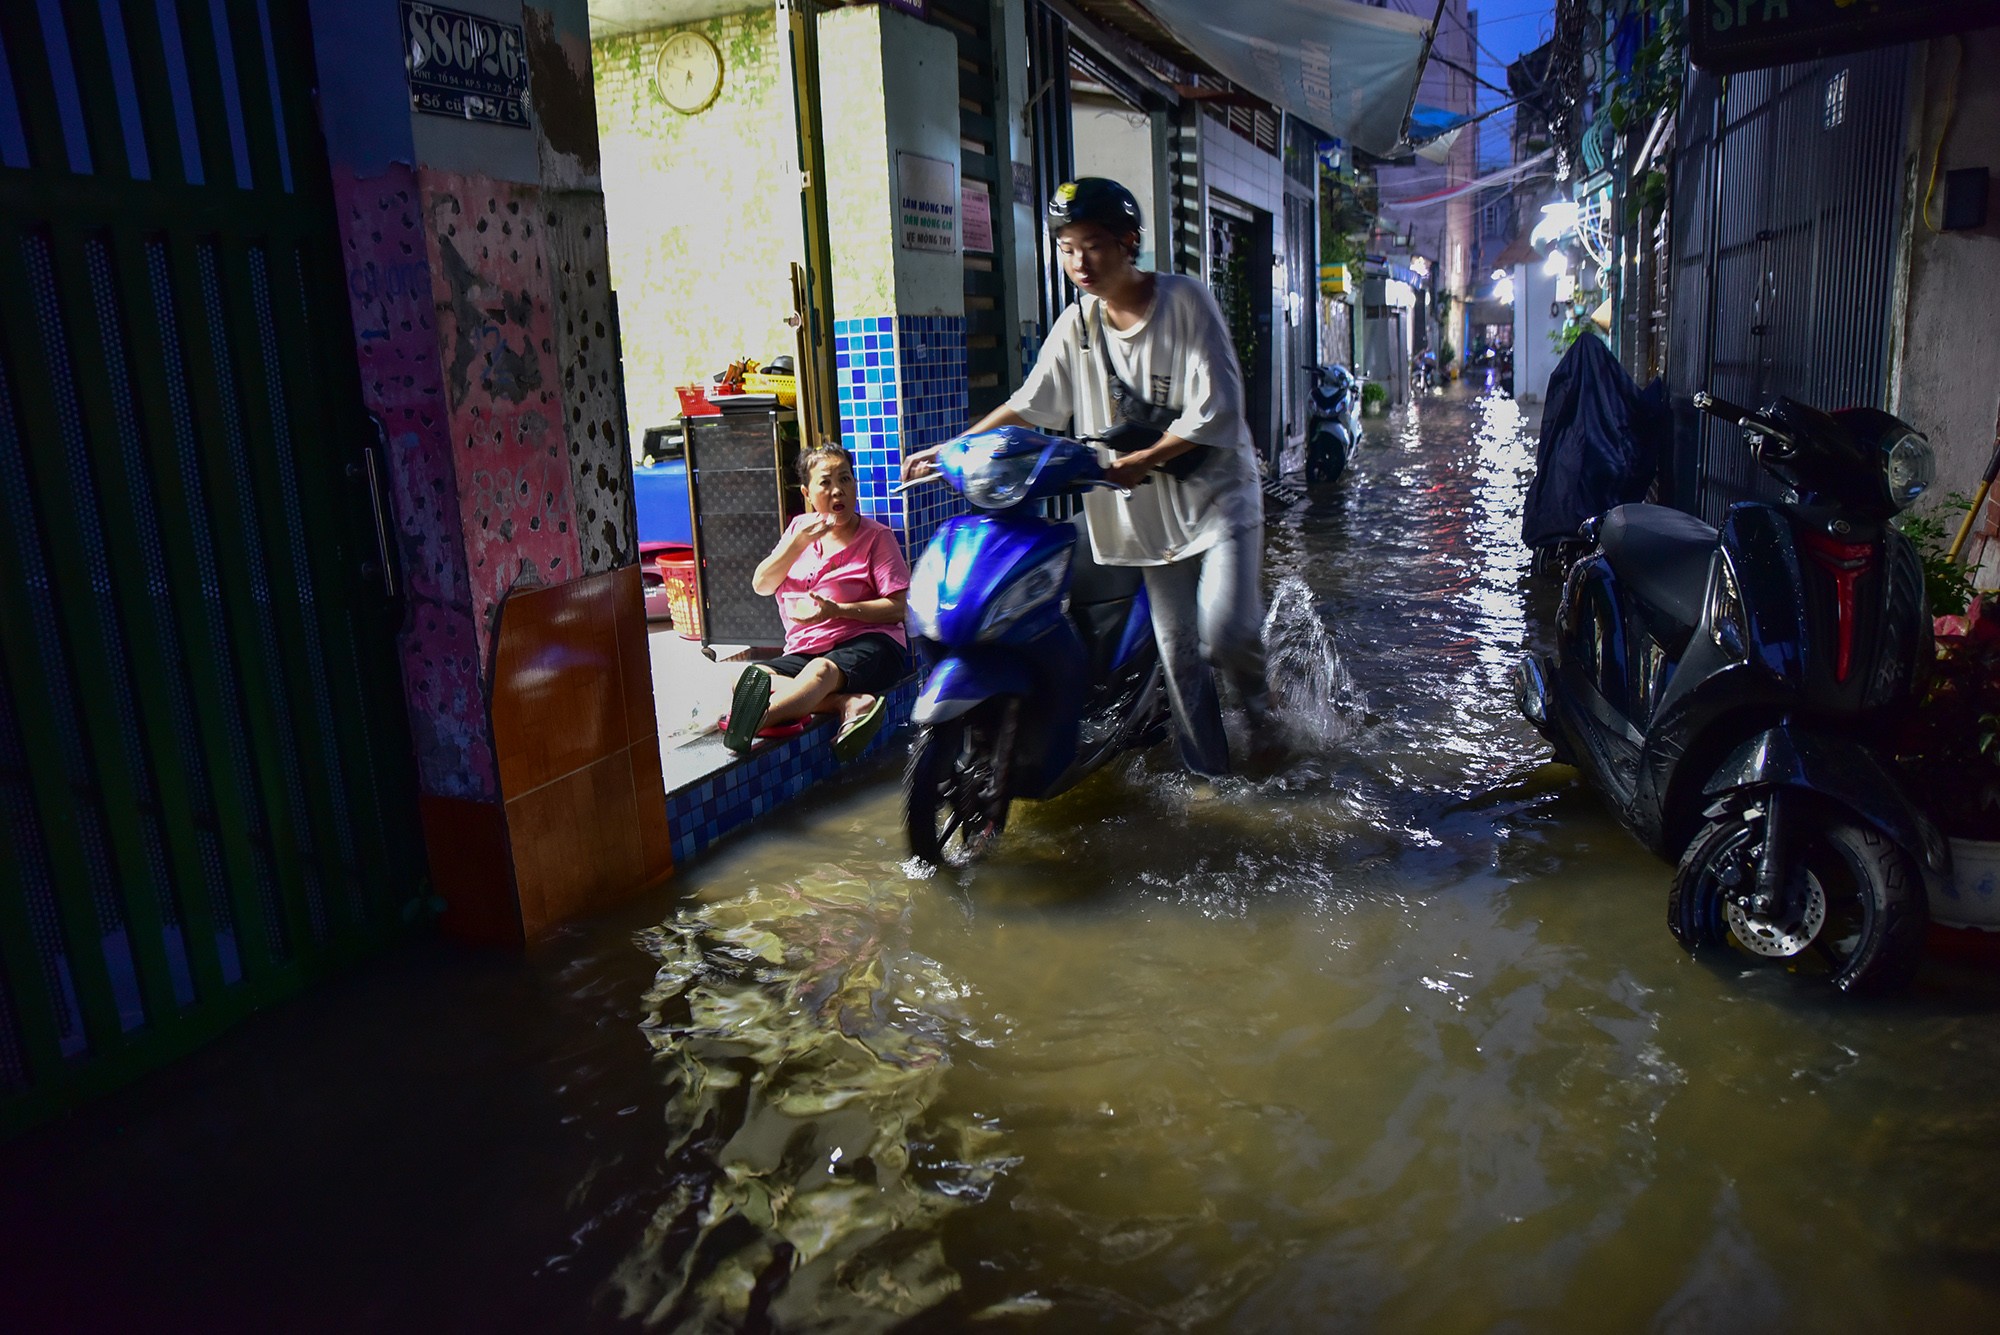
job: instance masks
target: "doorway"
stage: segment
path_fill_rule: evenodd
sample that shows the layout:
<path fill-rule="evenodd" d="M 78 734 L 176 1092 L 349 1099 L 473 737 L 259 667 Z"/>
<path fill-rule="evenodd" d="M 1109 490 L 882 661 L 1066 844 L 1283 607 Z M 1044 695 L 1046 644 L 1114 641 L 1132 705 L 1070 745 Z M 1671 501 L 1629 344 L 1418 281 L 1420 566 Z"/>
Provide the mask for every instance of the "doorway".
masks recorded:
<path fill-rule="evenodd" d="M 1273 219 L 1269 212 L 1252 208 L 1211 189 L 1210 195 L 1209 264 L 1210 284 L 1230 333 L 1243 376 L 1245 413 L 1257 454 L 1273 467 L 1281 441 L 1273 423 L 1273 343 L 1271 278 L 1273 259 Z"/>

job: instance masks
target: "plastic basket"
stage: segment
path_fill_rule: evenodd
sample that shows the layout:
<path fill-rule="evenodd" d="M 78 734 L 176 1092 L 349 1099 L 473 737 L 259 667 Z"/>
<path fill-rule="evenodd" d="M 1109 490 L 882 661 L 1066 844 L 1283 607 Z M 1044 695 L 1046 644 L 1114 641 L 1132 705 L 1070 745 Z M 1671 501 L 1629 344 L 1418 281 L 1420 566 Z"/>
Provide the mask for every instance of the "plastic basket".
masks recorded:
<path fill-rule="evenodd" d="M 743 383 L 744 392 L 750 394 L 774 394 L 782 407 L 793 407 L 796 403 L 796 379 L 795 375 L 770 374 L 751 372 L 744 375 Z"/>

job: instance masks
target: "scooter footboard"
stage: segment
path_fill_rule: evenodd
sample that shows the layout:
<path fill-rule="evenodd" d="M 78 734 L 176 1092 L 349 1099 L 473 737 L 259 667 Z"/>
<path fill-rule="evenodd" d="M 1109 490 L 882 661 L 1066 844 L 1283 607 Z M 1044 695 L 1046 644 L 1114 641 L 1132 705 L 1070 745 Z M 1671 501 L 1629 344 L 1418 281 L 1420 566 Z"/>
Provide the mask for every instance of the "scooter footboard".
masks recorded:
<path fill-rule="evenodd" d="M 1908 799 L 1897 780 L 1870 749 L 1850 740 L 1780 724 L 1749 739 L 1734 750 L 1703 788 L 1711 800 L 1743 789 L 1784 787 L 1810 791 L 1850 811 L 1915 856 L 1928 890 L 1934 895 L 1945 892 L 1950 873 L 1949 846 L 1936 828 Z"/>
<path fill-rule="evenodd" d="M 912 720 L 918 727 L 956 719 L 990 699 L 1010 695 L 1033 699 L 1035 686 L 1018 656 L 974 654 L 945 658 L 932 668 L 912 712 Z"/>

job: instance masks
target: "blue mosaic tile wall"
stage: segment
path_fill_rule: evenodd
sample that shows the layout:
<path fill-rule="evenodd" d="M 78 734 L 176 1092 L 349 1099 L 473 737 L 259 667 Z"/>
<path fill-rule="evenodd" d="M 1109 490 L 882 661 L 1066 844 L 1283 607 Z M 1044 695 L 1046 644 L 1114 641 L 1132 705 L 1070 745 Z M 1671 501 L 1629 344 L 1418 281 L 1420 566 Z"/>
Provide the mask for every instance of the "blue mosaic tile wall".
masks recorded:
<path fill-rule="evenodd" d="M 898 366 L 901 375 L 903 412 L 902 437 L 904 448 L 912 451 L 938 444 L 967 429 L 969 420 L 965 321 L 962 316 L 901 316 L 897 317 Z M 964 501 L 946 487 L 932 486 L 908 495 L 903 537 L 908 552 L 919 553 L 943 519 L 965 510 Z"/>
<path fill-rule="evenodd" d="M 889 492 L 899 479 L 902 458 L 901 387 L 896 358 L 895 317 L 861 317 L 834 321 L 837 392 L 845 445 L 855 458 L 861 511 L 900 531 L 904 528 L 904 498 Z"/>
<path fill-rule="evenodd" d="M 941 521 L 966 508 L 956 493 L 936 485 L 902 496 L 890 492 L 900 478 L 904 452 L 941 443 L 969 425 L 965 320 L 957 316 L 876 316 L 834 321 L 837 388 L 844 443 L 855 458 L 860 511 L 896 529 L 913 564 Z M 667 797 L 675 865 L 683 865 L 723 835 L 793 799 L 838 771 L 831 750 L 833 726 L 819 723 L 797 737 L 761 744 L 742 760 Z M 890 695 L 888 723 L 863 755 L 864 760 L 905 744 L 908 719 L 919 688 L 914 679 Z"/>
<path fill-rule="evenodd" d="M 961 316 L 902 316 L 844 318 L 834 322 L 837 388 L 843 425 L 843 441 L 855 457 L 861 511 L 899 530 L 907 556 L 914 562 L 939 522 L 964 508 L 959 497 L 936 485 L 905 495 L 893 495 L 890 489 L 899 481 L 903 454 L 943 442 L 969 425 L 965 322 Z"/>
<path fill-rule="evenodd" d="M 834 727 L 830 719 L 794 737 L 761 743 L 744 759 L 667 796 L 668 817 L 674 864 L 684 866 L 723 835 L 795 798 L 814 785 L 834 776 L 840 768 L 832 753 Z M 884 726 L 856 763 L 863 763 L 907 745 L 909 717 L 920 687 L 913 678 L 891 692 Z"/>

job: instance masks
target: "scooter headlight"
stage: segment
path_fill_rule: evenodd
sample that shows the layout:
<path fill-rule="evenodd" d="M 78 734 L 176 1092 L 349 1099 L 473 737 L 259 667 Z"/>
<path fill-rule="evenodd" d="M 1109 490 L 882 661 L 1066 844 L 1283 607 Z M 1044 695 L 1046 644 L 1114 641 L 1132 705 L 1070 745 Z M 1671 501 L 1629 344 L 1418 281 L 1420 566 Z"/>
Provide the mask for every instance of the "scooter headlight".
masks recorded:
<path fill-rule="evenodd" d="M 1046 559 L 1010 583 L 995 599 L 982 621 L 977 638 L 982 641 L 997 639 L 1025 615 L 1049 603 L 1059 594 L 1070 563 L 1070 554 L 1066 549 Z"/>
<path fill-rule="evenodd" d="M 943 544 L 934 543 L 926 549 L 913 572 L 906 600 L 906 618 L 909 629 L 921 638 L 936 640 L 942 638 L 939 626 L 939 591 L 943 585 L 946 571 L 946 561 Z"/>
<path fill-rule="evenodd" d="M 1918 433 L 1908 432 L 1892 440 L 1884 454 L 1884 476 L 1890 502 L 1899 511 L 1908 507 L 1928 489 L 1935 477 L 1935 453 L 1927 438 Z"/>
<path fill-rule="evenodd" d="M 963 494 L 970 503 L 982 509 L 999 510 L 1012 507 L 1024 498 L 1040 457 L 1040 451 L 1002 452 L 1004 445 L 980 443 L 968 449 L 963 471 Z"/>

